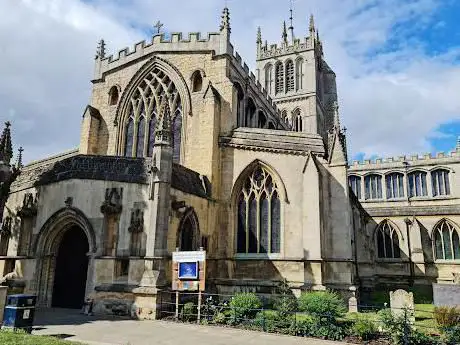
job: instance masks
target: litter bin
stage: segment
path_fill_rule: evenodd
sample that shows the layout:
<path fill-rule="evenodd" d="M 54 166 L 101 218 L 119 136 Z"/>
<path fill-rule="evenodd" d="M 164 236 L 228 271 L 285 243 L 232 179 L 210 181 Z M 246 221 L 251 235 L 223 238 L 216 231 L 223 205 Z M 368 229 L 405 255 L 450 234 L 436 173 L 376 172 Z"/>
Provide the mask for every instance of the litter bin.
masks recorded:
<path fill-rule="evenodd" d="M 11 328 L 15 330 L 20 329 L 26 331 L 27 333 L 31 333 L 33 325 L 35 310 L 36 300 L 36 296 L 34 295 L 16 294 L 18 295 L 13 295 L 7 296 L 7 301 L 4 312 L 4 317 L 3 321 L 2 328 Z"/>

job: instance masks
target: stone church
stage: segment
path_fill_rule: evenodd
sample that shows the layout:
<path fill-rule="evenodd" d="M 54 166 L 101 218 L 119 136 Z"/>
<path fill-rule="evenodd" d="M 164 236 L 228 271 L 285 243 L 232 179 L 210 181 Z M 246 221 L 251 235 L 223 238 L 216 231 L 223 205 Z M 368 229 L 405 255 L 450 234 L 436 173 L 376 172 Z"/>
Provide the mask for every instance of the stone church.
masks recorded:
<path fill-rule="evenodd" d="M 456 270 L 460 273 L 460 176 L 460 142 L 453 153 L 348 163 L 345 132 L 340 123 L 335 74 L 323 55 L 323 47 L 312 16 L 305 35 L 295 36 L 293 27 L 283 27 L 280 44 L 263 42 L 261 29 L 257 33 L 257 69 L 253 74 L 232 46 L 229 9 L 224 8 L 219 31 L 208 35 L 171 33 L 154 35 L 150 42 L 141 42 L 112 56 L 106 56 L 104 40 L 100 42 L 96 56 L 91 98 L 83 113 L 79 148 L 23 166 L 18 162 L 10 181 L 2 185 L 6 192 L 0 238 L 0 272 L 8 284 L 38 295 L 38 305 L 46 307 L 80 308 L 85 298 L 94 299 L 96 313 L 124 313 L 140 319 L 154 318 L 160 294 L 171 287 L 171 253 L 177 249 L 186 251 L 204 248 L 207 253 L 207 290 L 226 294 L 241 291 L 272 293 L 280 281 L 286 279 L 294 291 L 336 289 L 346 298 L 388 283 L 427 286 L 436 281 L 453 282 Z M 5 164 L 11 161 L 11 132 L 7 125 L 0 142 L 0 153 Z"/>

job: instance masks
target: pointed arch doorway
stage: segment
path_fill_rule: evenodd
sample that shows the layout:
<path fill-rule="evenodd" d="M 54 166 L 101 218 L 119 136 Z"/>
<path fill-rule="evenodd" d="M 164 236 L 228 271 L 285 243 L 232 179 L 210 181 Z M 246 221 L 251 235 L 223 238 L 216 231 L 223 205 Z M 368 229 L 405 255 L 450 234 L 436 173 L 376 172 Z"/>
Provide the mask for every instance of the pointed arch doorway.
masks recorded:
<path fill-rule="evenodd" d="M 56 265 L 55 269 L 52 299 L 52 307 L 62 308 L 77 309 L 81 308 L 84 302 L 87 279 L 88 265 L 88 257 L 89 245 L 88 240 L 83 230 L 79 227 L 74 225 L 63 234 L 59 244 L 56 259 Z"/>

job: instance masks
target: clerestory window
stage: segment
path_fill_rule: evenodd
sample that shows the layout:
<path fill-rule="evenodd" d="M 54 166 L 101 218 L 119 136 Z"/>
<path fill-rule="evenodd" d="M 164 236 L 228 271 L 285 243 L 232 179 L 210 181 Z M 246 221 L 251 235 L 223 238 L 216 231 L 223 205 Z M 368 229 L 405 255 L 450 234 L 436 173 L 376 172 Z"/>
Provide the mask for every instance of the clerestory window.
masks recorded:
<path fill-rule="evenodd" d="M 382 199 L 382 179 L 381 175 L 378 175 L 375 174 L 371 175 L 367 175 L 365 178 L 365 198 L 369 200 L 376 199 Z"/>
<path fill-rule="evenodd" d="M 386 176 L 386 187 L 387 199 L 392 199 L 403 198 L 404 196 L 404 183 L 403 185 L 404 175 L 401 173 L 392 173 Z"/>
<path fill-rule="evenodd" d="M 422 171 L 415 171 L 408 174 L 408 179 L 409 197 L 419 197 L 426 196 L 428 195 L 427 186 L 427 176 L 426 172 Z"/>
<path fill-rule="evenodd" d="M 433 196 L 437 196 L 450 195 L 450 194 L 449 171 L 444 169 L 438 169 L 436 170 L 431 172 L 432 187 L 433 195 Z"/>

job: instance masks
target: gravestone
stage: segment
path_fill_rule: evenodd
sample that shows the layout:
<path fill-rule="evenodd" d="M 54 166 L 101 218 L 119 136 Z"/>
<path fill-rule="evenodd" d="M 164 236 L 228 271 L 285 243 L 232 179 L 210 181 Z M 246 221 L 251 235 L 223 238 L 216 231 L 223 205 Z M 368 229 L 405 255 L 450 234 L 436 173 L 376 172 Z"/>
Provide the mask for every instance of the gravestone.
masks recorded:
<path fill-rule="evenodd" d="M 405 310 L 407 310 L 408 316 L 412 321 L 415 321 L 414 306 L 414 302 L 413 293 L 400 289 L 398 290 L 390 292 L 390 305 L 393 315 L 398 316 L 404 316 Z"/>
<path fill-rule="evenodd" d="M 353 296 L 348 299 L 348 308 L 350 313 L 353 313 L 358 312 L 358 305 L 357 298 Z"/>

